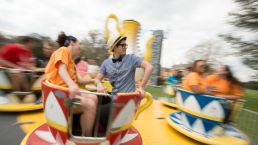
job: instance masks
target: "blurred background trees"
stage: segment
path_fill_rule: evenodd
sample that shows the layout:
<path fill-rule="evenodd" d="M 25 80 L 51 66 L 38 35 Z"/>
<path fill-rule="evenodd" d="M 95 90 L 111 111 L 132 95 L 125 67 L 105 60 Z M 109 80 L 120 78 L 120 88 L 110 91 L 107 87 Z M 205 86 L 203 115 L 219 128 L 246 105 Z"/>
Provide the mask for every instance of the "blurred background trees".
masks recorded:
<path fill-rule="evenodd" d="M 231 12 L 228 14 L 230 19 L 228 23 L 234 27 L 235 28 L 237 28 L 237 32 L 232 32 L 229 34 L 225 34 L 219 36 L 222 38 L 229 43 L 233 45 L 231 46 L 237 50 L 236 55 L 241 56 L 243 63 L 253 69 L 258 71 L 258 39 L 257 35 L 258 27 L 258 0 L 235 0 L 235 3 L 237 3 L 239 7 L 235 11 Z M 240 34 L 237 33 L 240 32 Z"/>
<path fill-rule="evenodd" d="M 35 41 L 35 47 L 33 49 L 33 53 L 35 57 L 42 57 L 43 55 L 42 51 L 42 47 L 44 42 L 53 42 L 50 37 L 40 35 L 36 33 L 32 33 L 32 34 L 27 35 L 33 37 Z M 0 32 L 0 47 L 7 44 L 18 43 L 18 40 L 20 36 L 18 36 L 8 35 Z"/>
<path fill-rule="evenodd" d="M 92 59 L 96 60 L 98 65 L 100 66 L 104 60 L 108 58 L 110 56 L 108 53 L 109 47 L 108 49 L 107 42 L 104 32 L 97 30 L 91 30 L 81 41 L 80 39 L 81 47 L 80 55 L 85 56 L 85 61 L 88 59 Z M 55 42 L 55 40 L 52 40 L 50 37 L 41 35 L 36 33 L 28 34 L 35 39 L 35 46 L 33 50 L 34 56 L 37 57 L 42 57 L 43 55 L 42 51 L 43 43 L 46 42 Z M 0 47 L 4 45 L 13 43 L 17 43 L 19 36 L 14 36 L 5 34 L 0 32 Z M 56 43 L 55 49 L 58 49 L 58 44 Z"/>
<path fill-rule="evenodd" d="M 232 48 L 237 51 L 235 51 L 235 56 L 239 56 L 242 60 L 243 64 L 257 71 L 258 72 L 258 39 L 257 35 L 258 29 L 258 0 L 235 0 L 235 3 L 239 4 L 238 5 L 238 9 L 235 10 L 229 13 L 229 19 L 228 23 L 236 29 L 232 32 L 227 34 L 219 35 L 222 39 L 231 44 Z M 256 73 L 257 75 L 253 75 L 253 80 L 248 82 L 243 82 L 242 84 L 244 88 L 258 90 L 258 83 L 257 78 L 258 78 L 258 73 Z"/>
<path fill-rule="evenodd" d="M 206 60 L 211 66 L 215 66 L 217 64 L 221 64 L 222 60 L 223 62 L 223 57 L 225 56 L 222 51 L 221 52 L 223 46 L 222 45 L 219 41 L 211 40 L 202 40 L 202 41 L 197 44 L 197 45 L 190 49 L 186 52 L 186 58 L 187 58 L 189 62 L 193 62 L 196 60 L 203 59 L 201 60 Z"/>
<path fill-rule="evenodd" d="M 104 32 L 97 30 L 90 30 L 88 34 L 88 38 L 83 38 L 80 43 L 81 43 L 81 48 L 80 55 L 85 56 L 85 60 L 89 59 L 93 59 L 96 60 L 98 65 L 100 66 L 104 60 L 108 58 L 110 56 L 108 53 L 109 47 L 108 49 L 107 42 Z"/>

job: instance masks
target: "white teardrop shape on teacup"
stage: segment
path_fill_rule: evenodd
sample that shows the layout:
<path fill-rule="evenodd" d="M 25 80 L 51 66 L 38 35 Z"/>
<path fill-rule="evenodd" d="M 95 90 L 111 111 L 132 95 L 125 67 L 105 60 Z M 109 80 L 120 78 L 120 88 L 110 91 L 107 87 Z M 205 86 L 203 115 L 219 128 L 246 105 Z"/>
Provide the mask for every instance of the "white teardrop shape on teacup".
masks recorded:
<path fill-rule="evenodd" d="M 130 123 L 134 120 L 135 109 L 135 105 L 133 99 L 129 99 L 131 100 L 129 101 L 128 102 L 119 113 L 114 120 L 112 124 L 112 128 L 116 128 L 124 126 Z"/>
<path fill-rule="evenodd" d="M 191 127 L 187 118 L 185 114 L 186 113 L 181 113 L 182 117 L 182 119 L 183 123 L 186 127 L 191 129 Z"/>
<path fill-rule="evenodd" d="M 0 78 L 1 82 L 0 80 L 0 86 L 9 87 L 11 87 L 11 84 L 7 76 L 5 75 L 4 71 L 0 71 Z"/>
<path fill-rule="evenodd" d="M 120 144 L 122 144 L 132 140 L 133 139 L 139 134 L 136 133 L 134 134 L 126 134 L 121 141 Z"/>
<path fill-rule="evenodd" d="M 219 102 L 219 101 L 214 100 L 212 101 L 208 104 L 202 109 L 202 114 L 218 118 L 224 119 L 225 115 L 224 111 L 220 103 Z"/>
<path fill-rule="evenodd" d="M 174 94 L 174 91 L 172 85 L 167 85 L 164 92 L 170 94 L 168 95 Z"/>
<path fill-rule="evenodd" d="M 46 118 L 56 123 L 64 126 L 68 126 L 66 119 L 62 110 L 52 91 L 51 91 L 48 96 L 46 101 L 45 110 L 45 114 Z"/>
<path fill-rule="evenodd" d="M 201 134 L 205 134 L 206 133 L 205 128 L 201 119 L 198 119 L 193 123 L 192 128 L 193 130 Z"/>
<path fill-rule="evenodd" d="M 78 78 L 82 78 L 80 73 L 78 71 L 77 74 Z"/>
<path fill-rule="evenodd" d="M 192 95 L 191 95 L 185 100 L 184 104 L 184 108 L 197 113 L 201 113 L 201 109 L 199 104 L 195 97 Z"/>
<path fill-rule="evenodd" d="M 180 120 L 182 120 L 182 116 L 178 113 L 176 113 L 175 116 Z"/>
<path fill-rule="evenodd" d="M 183 101 L 180 91 L 177 91 L 176 95 L 176 99 L 177 105 L 184 107 L 183 106 Z"/>
<path fill-rule="evenodd" d="M 51 132 L 49 131 L 40 130 L 36 130 L 34 133 L 40 138 L 45 141 L 49 142 L 50 143 L 56 143 L 56 141 Z"/>

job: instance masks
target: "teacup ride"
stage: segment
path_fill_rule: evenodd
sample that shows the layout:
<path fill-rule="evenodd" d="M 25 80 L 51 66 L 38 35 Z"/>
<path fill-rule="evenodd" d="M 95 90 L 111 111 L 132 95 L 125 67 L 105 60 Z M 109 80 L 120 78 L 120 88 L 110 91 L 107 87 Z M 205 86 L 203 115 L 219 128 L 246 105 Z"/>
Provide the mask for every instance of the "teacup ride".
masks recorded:
<path fill-rule="evenodd" d="M 42 109 L 43 107 L 42 101 L 41 98 L 41 81 L 45 79 L 46 79 L 44 72 L 41 72 L 41 75 L 36 74 L 36 72 L 29 70 L 19 70 L 26 75 L 29 75 L 29 83 L 30 91 L 28 92 L 16 92 L 12 91 L 12 86 L 7 76 L 12 74 L 9 73 L 9 70 L 17 70 L 19 69 L 14 69 L 2 67 L 0 67 L 0 111 L 5 112 L 15 112 L 28 111 Z"/>
<path fill-rule="evenodd" d="M 21 144 L 22 145 L 28 145 L 43 144 L 50 145 L 54 144 L 77 145 L 114 145 L 118 144 L 123 145 L 129 145 L 133 144 L 138 145 L 144 145 L 144 140 L 141 134 L 137 129 L 132 126 L 132 124 L 139 114 L 151 105 L 153 100 L 152 95 L 146 92 L 145 98 L 147 99 L 146 103 L 140 106 L 141 99 L 140 98 L 140 93 L 118 93 L 115 101 L 112 96 L 108 94 L 84 91 L 81 91 L 81 93 L 94 94 L 98 96 L 98 106 L 94 129 L 93 130 L 93 137 L 89 137 L 81 136 L 81 130 L 79 133 L 75 132 L 81 129 L 78 127 L 79 121 L 76 117 L 72 112 L 73 108 L 80 107 L 80 99 L 72 99 L 68 97 L 69 92 L 69 88 L 62 87 L 52 84 L 49 81 L 45 80 L 42 83 L 43 99 L 44 111 L 47 122 L 37 127 L 37 128 L 26 135 Z M 100 107 L 103 105 L 102 100 L 105 98 L 109 98 L 111 104 L 109 110 L 109 114 L 107 122 L 107 127 L 103 128 L 99 122 L 100 116 Z"/>
<path fill-rule="evenodd" d="M 230 103 L 225 99 L 211 96 L 195 94 L 181 89 L 177 89 L 176 95 L 178 108 L 179 112 L 170 113 L 166 118 L 167 122 L 175 129 L 185 135 L 193 139 L 206 144 L 213 144 L 220 145 L 218 144 L 229 145 L 246 145 L 250 144 L 250 139 L 242 132 L 238 129 L 232 126 L 230 122 L 236 122 L 245 103 L 245 100 L 238 100 L 234 102 L 233 108 L 228 107 L 232 105 L 232 103 Z"/>
<path fill-rule="evenodd" d="M 158 100 L 165 105 L 167 105 L 167 106 L 176 108 L 177 107 L 175 94 L 176 90 L 176 86 L 173 84 L 166 82 L 163 87 L 163 89 L 165 96 L 163 97 L 159 97 L 159 99 Z"/>

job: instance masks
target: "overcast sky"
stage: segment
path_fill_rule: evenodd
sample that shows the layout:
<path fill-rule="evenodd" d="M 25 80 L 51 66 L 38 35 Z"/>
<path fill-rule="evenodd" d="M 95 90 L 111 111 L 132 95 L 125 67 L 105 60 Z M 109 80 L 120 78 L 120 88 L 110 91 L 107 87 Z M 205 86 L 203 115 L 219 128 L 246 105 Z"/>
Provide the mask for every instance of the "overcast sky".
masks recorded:
<path fill-rule="evenodd" d="M 65 31 L 67 34 L 76 36 L 80 39 L 86 36 L 89 30 L 96 29 L 104 30 L 106 18 L 112 13 L 118 17 L 121 26 L 123 20 L 132 18 L 141 24 L 140 42 L 139 47 L 144 53 L 147 39 L 151 36 L 153 30 L 170 30 L 163 42 L 161 65 L 164 67 L 170 67 L 174 64 L 183 63 L 187 62 L 187 58 L 185 58 L 185 52 L 196 45 L 199 41 L 206 39 L 217 39 L 218 34 L 229 32 L 233 28 L 227 24 L 228 13 L 236 8 L 236 4 L 231 0 L 144 0 L 75 0 L 73 1 L 63 0 L 0 0 L 0 31 L 15 35 L 25 35 L 31 33 L 36 33 L 50 37 L 55 40 L 59 31 Z M 251 80 L 249 75 L 254 74 L 252 70 L 242 64 L 240 59 L 232 57 L 225 58 L 225 63 L 230 65 L 238 78 L 243 81 Z M 115 24 L 115 20 L 109 20 L 109 29 L 116 34 Z"/>

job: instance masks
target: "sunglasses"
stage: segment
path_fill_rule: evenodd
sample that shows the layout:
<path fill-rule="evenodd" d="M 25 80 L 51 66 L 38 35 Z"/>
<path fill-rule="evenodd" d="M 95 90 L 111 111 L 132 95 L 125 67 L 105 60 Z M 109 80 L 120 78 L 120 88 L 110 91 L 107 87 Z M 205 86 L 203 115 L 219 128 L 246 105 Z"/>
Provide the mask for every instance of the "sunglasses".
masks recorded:
<path fill-rule="evenodd" d="M 202 67 L 207 67 L 207 65 L 199 65 L 199 67 L 204 68 Z"/>
<path fill-rule="evenodd" d="M 122 46 L 122 48 L 128 47 L 128 44 L 117 44 L 120 45 Z"/>
<path fill-rule="evenodd" d="M 49 50 L 53 50 L 50 48 L 43 47 L 43 49 Z"/>

